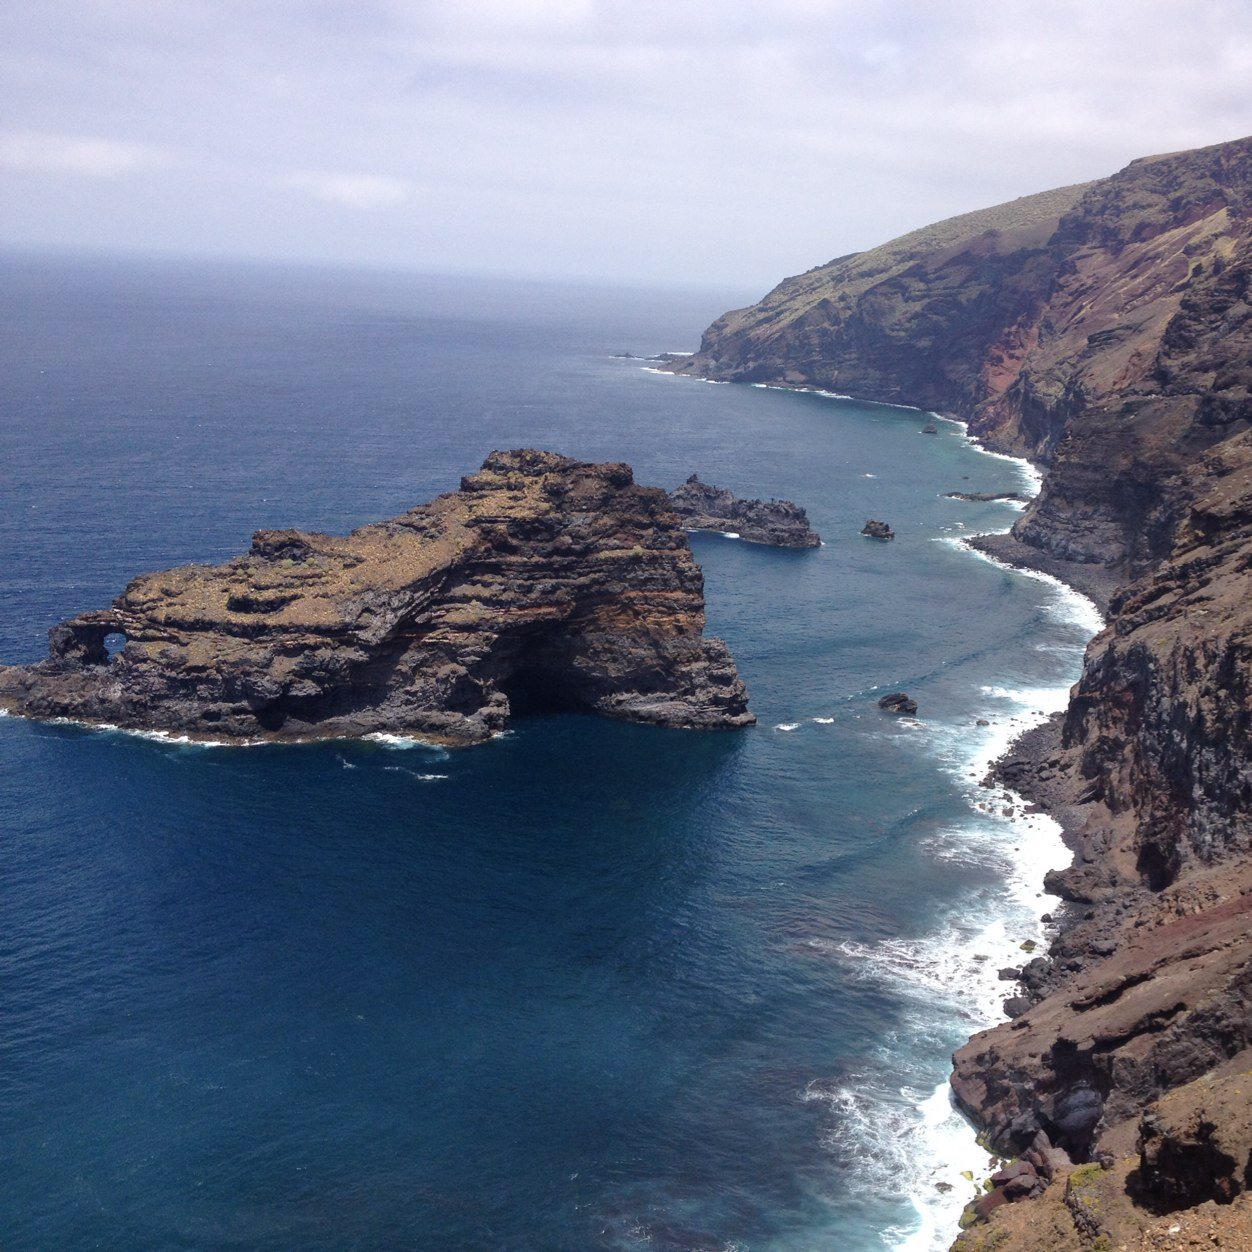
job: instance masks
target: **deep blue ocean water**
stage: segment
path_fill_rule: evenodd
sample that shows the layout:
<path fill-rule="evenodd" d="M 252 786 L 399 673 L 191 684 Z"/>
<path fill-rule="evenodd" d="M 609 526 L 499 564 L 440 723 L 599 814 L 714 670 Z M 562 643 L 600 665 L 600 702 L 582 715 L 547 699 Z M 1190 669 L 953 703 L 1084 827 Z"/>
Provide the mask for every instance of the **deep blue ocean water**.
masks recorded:
<path fill-rule="evenodd" d="M 0 1117 L 7 1160 L 0 1177 L 0 1246 L 25 1249 L 788 1249 L 945 1248 L 982 1157 L 942 1094 L 951 1049 L 997 1014 L 996 971 L 1039 931 L 1041 869 L 1064 858 L 1046 820 L 1005 818 L 1005 799 L 976 786 L 986 760 L 1073 681 L 1093 619 L 1076 596 L 960 550 L 960 534 L 1008 527 L 1012 507 L 944 500 L 945 490 L 1020 490 L 1024 467 L 974 450 L 954 423 L 923 436 L 924 413 L 827 397 L 669 378 L 613 354 L 690 348 L 711 318 L 754 293 L 641 292 L 407 276 L 9 256 L 0 260 L 0 660 L 35 661 L 55 621 L 111 600 L 135 572 L 235 555 L 262 526 L 346 531 L 450 490 L 494 448 L 541 446 L 586 459 L 631 461 L 641 482 L 673 487 L 692 472 L 738 492 L 802 502 L 827 545 L 808 554 L 767 550 L 716 536 L 692 537 L 706 577 L 709 626 L 732 646 L 761 724 L 737 735 L 671 732 L 567 715 L 526 720 L 489 746 L 452 752 L 411 744 L 349 743 L 229 749 L 0 719 Z M 879 714 L 875 696 L 900 687 L 920 701 L 917 720 Z M 893 544 L 860 537 L 867 516 L 894 524 Z"/>

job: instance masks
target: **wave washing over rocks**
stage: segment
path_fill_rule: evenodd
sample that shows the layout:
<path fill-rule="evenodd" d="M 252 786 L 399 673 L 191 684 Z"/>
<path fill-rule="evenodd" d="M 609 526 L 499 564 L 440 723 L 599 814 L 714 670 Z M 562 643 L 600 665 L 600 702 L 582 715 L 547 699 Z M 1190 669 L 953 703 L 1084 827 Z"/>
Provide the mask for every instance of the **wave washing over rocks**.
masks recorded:
<path fill-rule="evenodd" d="M 808 946 L 843 964 L 852 979 L 888 984 L 912 1006 L 906 1031 L 882 1041 L 876 1068 L 835 1083 L 814 1079 L 799 1098 L 830 1106 L 832 1126 L 823 1140 L 842 1170 L 852 1173 L 866 1194 L 906 1196 L 916 1211 L 917 1225 L 882 1230 L 882 1244 L 895 1252 L 941 1252 L 948 1248 L 963 1210 L 997 1166 L 953 1101 L 947 1076 L 947 1052 L 965 1036 L 1005 1020 L 1004 1002 L 1015 984 L 1001 976 L 1047 945 L 1051 928 L 1043 921 L 1061 902 L 1042 888 L 1044 876 L 1070 860 L 1060 824 L 1009 789 L 990 782 L 991 769 L 1019 736 L 1065 709 L 1072 679 L 1080 671 L 1085 641 L 1104 624 L 1094 602 L 1053 576 L 1009 565 L 976 549 L 965 537 L 940 537 L 939 542 L 1046 585 L 1049 594 L 1041 607 L 1064 634 L 1039 646 L 1065 660 L 1068 678 L 1051 686 L 984 685 L 978 693 L 979 724 L 943 722 L 926 717 L 899 720 L 893 725 L 920 734 L 929 758 L 948 775 L 970 809 L 970 821 L 937 829 L 922 845 L 933 859 L 989 872 L 1001 886 L 968 902 L 937 931 L 911 938 L 890 938 L 871 943 L 809 939 Z M 1024 459 L 994 452 L 986 454 L 1013 464 L 1027 490 L 1038 489 L 1039 473 Z"/>
<path fill-rule="evenodd" d="M 1252 1082 L 1252 1004 L 1247 917 L 1252 899 L 1252 679 L 1252 433 L 1247 429 L 1252 380 L 1252 136 L 1206 147 L 1139 158 L 1110 176 L 948 219 L 785 280 L 754 305 L 724 313 L 676 372 L 743 382 L 823 387 L 960 414 L 987 445 L 1048 466 L 1042 488 L 1006 535 L 982 538 L 980 550 L 1060 576 L 1109 610 L 1109 626 L 1093 640 L 1062 722 L 1037 728 L 997 771 L 1066 821 L 1075 863 L 1051 880 L 1070 905 L 1048 953 L 1022 981 L 1025 1008 L 1011 1024 L 981 1033 L 954 1056 L 953 1090 L 995 1147 L 1022 1160 L 1035 1179 L 1028 1187 L 997 1185 L 973 1215 L 992 1224 L 961 1238 L 959 1247 L 1071 1252 L 1098 1243 L 1156 1246 L 1161 1212 L 1210 1224 L 1216 1238 L 1251 1219 L 1252 1181 L 1240 1164 L 1252 1151 L 1245 1087 Z M 1228 1146 L 1205 1157 L 1204 1136 Z"/>
<path fill-rule="evenodd" d="M 932 934 L 867 943 L 810 938 L 806 946 L 844 964 L 850 978 L 889 984 L 915 1007 L 906 1032 L 883 1041 L 876 1068 L 838 1082 L 813 1079 L 798 1096 L 804 1102 L 828 1105 L 833 1116 L 824 1143 L 843 1171 L 856 1178 L 867 1194 L 906 1196 L 918 1218 L 914 1228 L 891 1226 L 881 1231 L 882 1244 L 894 1252 L 945 1252 L 963 1211 L 998 1165 L 954 1103 L 948 1078 L 947 1053 L 968 1035 L 1005 1020 L 1004 1002 L 1014 984 L 1000 975 L 1047 945 L 1051 929 L 1043 921 L 1062 901 L 1042 888 L 1043 879 L 1071 860 L 1058 822 L 1006 787 L 990 784 L 993 767 L 1017 738 L 1063 711 L 1088 639 L 1104 625 L 1094 601 L 1054 575 L 1004 560 L 975 546 L 981 535 L 939 536 L 936 541 L 1050 588 L 1043 610 L 1065 629 L 1069 639 L 1037 645 L 1067 661 L 1068 677 L 1052 687 L 985 685 L 979 693 L 989 714 L 975 727 L 910 718 L 896 719 L 894 728 L 922 733 L 932 759 L 953 781 L 971 809 L 970 823 L 937 831 L 924 845 L 936 861 L 953 861 L 994 872 L 1002 888 L 977 900 L 980 921 L 953 920 Z M 963 442 L 985 456 L 1011 465 L 1021 481 L 1020 497 L 1037 496 L 1044 476 L 1028 458 L 987 448 L 961 419 L 917 408 L 931 418 L 959 427 Z M 816 394 L 838 401 L 850 398 L 824 389 L 755 383 L 760 388 Z M 776 732 L 795 732 L 807 721 L 826 724 L 834 718 L 816 717 L 776 724 Z M 1023 499 L 1000 499 L 1002 507 L 1021 510 Z M 933 1046 L 918 1053 L 917 1042 L 928 1038 Z M 942 1056 L 941 1072 L 925 1062 Z"/>

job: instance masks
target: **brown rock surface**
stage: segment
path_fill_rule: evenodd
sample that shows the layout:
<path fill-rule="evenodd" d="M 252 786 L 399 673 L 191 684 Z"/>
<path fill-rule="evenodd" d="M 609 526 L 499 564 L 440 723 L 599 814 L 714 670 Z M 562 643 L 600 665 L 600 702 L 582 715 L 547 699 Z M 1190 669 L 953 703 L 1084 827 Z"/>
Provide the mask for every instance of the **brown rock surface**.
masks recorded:
<path fill-rule="evenodd" d="M 1043 569 L 1076 585 L 1108 611 L 1108 626 L 1092 643 L 1065 717 L 1028 735 L 997 768 L 998 779 L 1059 816 L 1075 851 L 1075 864 L 1047 881 L 1066 901 L 1050 951 L 1023 966 L 1012 1021 L 976 1037 L 955 1056 L 954 1090 L 999 1151 L 1030 1154 L 1057 1174 L 1041 1200 L 996 1205 L 987 1224 L 961 1238 L 963 1248 L 1039 1249 L 1190 1246 L 1247 1246 L 1247 1191 L 1222 1205 L 1197 1193 L 1162 1226 L 1155 1210 L 1179 1184 L 1150 1160 L 1140 1174 L 1134 1139 L 1147 1106 L 1169 1109 L 1169 1139 L 1183 1156 L 1242 1139 L 1237 1100 L 1214 1100 L 1205 1082 L 1252 1067 L 1252 442 L 1252 138 L 1140 160 L 1106 179 L 963 216 L 785 281 L 755 306 L 727 314 L 706 331 L 699 353 L 669 368 L 708 377 L 819 388 L 954 412 L 990 447 L 1029 456 L 1046 466 L 1042 490 L 1006 536 L 983 537 L 978 545 L 998 558 Z M 1083 1164 L 1107 1151 L 1114 1168 Z M 1077 1183 L 1061 1149 L 1080 1163 Z"/>
<path fill-rule="evenodd" d="M 219 566 L 191 565 L 135 578 L 110 609 L 82 614 L 51 629 L 49 659 L 34 666 L 0 668 L 0 705 L 21 715 L 179 732 L 224 739 L 293 738 L 378 732 L 431 735 L 453 742 L 478 742 L 503 728 L 517 707 L 582 709 L 629 720 L 679 727 L 740 727 L 754 722 L 732 660 L 721 641 L 704 638 L 703 578 L 663 490 L 639 487 L 625 464 L 591 465 L 546 452 L 494 452 L 459 491 L 344 537 L 291 531 L 258 531 L 248 554 Z M 110 635 L 124 636 L 125 646 L 113 657 L 105 644 Z"/>
<path fill-rule="evenodd" d="M 1247 1056 L 1176 1090 L 1151 1109 L 1150 1118 L 1159 1129 L 1149 1151 L 1187 1185 L 1197 1177 L 1212 1185 L 1184 1191 L 1178 1204 L 1162 1203 L 1163 1190 L 1156 1179 L 1145 1195 L 1145 1152 L 1136 1146 L 1134 1122 L 1102 1136 L 1111 1158 L 1107 1165 L 1063 1166 L 1044 1195 L 1025 1204 L 1001 1204 L 955 1241 L 953 1252 L 1151 1252 L 1197 1248 L 1252 1252 L 1252 1195 L 1246 1184 L 1247 1154 L 1252 1148 L 1249 1125 L 1252 1076 Z"/>

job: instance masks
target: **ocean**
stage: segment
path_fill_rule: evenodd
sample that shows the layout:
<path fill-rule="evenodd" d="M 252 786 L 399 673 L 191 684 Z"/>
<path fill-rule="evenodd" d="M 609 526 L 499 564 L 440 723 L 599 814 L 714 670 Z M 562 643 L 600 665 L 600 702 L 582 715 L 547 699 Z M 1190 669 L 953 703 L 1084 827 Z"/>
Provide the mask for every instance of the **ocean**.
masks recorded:
<path fill-rule="evenodd" d="M 10 255 L 0 258 L 0 660 L 36 661 L 54 622 L 109 602 L 135 573 L 241 553 L 256 528 L 296 526 L 342 533 L 450 490 L 493 449 L 536 445 L 588 460 L 628 460 L 641 483 L 673 487 L 692 473 L 744 495 L 794 499 L 826 541 L 813 552 L 777 551 L 714 535 L 691 538 L 706 581 L 709 630 L 731 645 L 760 724 L 739 734 L 666 731 L 571 715 L 525 718 L 488 746 L 452 751 L 403 740 L 228 748 L 0 718 L 0 1117 L 8 1157 L 0 1178 L 0 1241 L 8 1252 L 85 1249 L 755 1250 L 864 1252 L 945 1249 L 989 1159 L 946 1100 L 950 1051 L 1000 1015 L 1001 970 L 1043 938 L 1043 871 L 1067 860 L 1055 826 L 979 780 L 1013 735 L 1063 703 L 1097 619 L 1089 603 L 1050 580 L 1009 571 L 963 548 L 963 535 L 1008 528 L 1015 506 L 945 499 L 945 491 L 1019 491 L 1036 481 L 1024 463 L 979 452 L 958 424 L 846 398 L 677 378 L 648 369 L 641 355 L 692 348 L 711 318 L 758 293 L 625 290 L 328 270 Z M 876 697 L 899 689 L 920 703 L 915 719 L 881 714 Z M 868 516 L 891 522 L 890 544 L 859 535 Z"/>

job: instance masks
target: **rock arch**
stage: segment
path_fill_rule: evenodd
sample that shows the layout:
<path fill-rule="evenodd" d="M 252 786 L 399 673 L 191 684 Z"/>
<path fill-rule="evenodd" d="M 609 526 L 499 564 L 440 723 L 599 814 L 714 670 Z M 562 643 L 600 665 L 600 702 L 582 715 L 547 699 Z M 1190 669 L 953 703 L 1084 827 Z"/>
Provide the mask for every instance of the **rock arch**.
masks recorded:
<path fill-rule="evenodd" d="M 49 652 L 52 659 L 80 665 L 106 665 L 110 658 L 110 650 L 106 641 L 112 636 L 120 636 L 125 643 L 127 634 L 119 615 L 111 609 L 83 614 L 52 627 L 49 632 Z"/>

